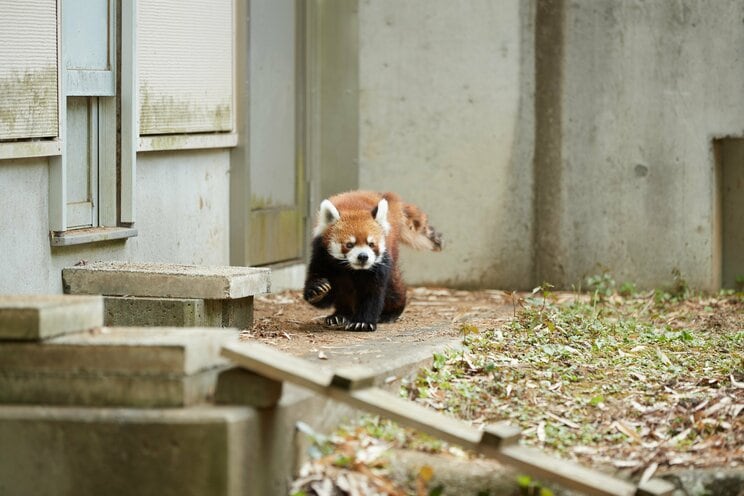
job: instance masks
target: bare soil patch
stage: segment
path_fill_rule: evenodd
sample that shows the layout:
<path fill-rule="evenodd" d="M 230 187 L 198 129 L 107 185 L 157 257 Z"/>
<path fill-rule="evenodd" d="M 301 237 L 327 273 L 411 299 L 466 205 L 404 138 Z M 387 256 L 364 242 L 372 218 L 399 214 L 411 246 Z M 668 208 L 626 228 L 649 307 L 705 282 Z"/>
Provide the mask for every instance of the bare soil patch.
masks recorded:
<path fill-rule="evenodd" d="M 380 340 L 402 342 L 414 342 L 439 337 L 457 337 L 462 323 L 467 322 L 485 326 L 498 326 L 512 317 L 515 308 L 508 302 L 511 297 L 502 291 L 463 291 L 438 288 L 409 288 L 407 308 L 396 323 L 380 324 L 376 332 L 353 332 L 326 327 L 323 320 L 330 311 L 317 309 L 305 302 L 300 291 L 288 291 L 255 297 L 254 324 L 252 329 L 243 332 L 243 339 L 255 339 L 297 356 L 310 352 L 319 352 L 330 347 L 336 348 L 367 341 Z"/>
<path fill-rule="evenodd" d="M 254 328 L 244 332 L 244 339 L 257 339 L 298 356 L 376 340 L 410 344 L 438 337 L 461 338 L 464 348 L 435 356 L 433 365 L 406 384 L 403 391 L 412 400 L 478 425 L 506 418 L 523 428 L 523 442 L 586 465 L 636 478 L 695 469 L 725 469 L 739 471 L 744 467 L 744 296 L 740 294 L 704 295 L 673 295 L 659 291 L 623 295 L 611 291 L 582 294 L 559 292 L 508 293 L 503 291 L 463 291 L 440 288 L 411 288 L 408 307 L 397 323 L 380 325 L 375 333 L 358 333 L 326 328 L 322 322 L 326 313 L 303 302 L 300 292 L 292 291 L 256 298 Z M 377 488 L 366 494 L 427 494 L 434 483 L 414 473 L 416 489 L 395 484 L 388 477 L 392 466 L 382 458 L 370 458 L 366 453 L 371 445 L 375 454 L 387 448 L 417 449 L 447 457 L 470 459 L 470 454 L 375 418 L 360 426 L 345 427 L 325 444 L 323 457 L 316 459 L 304 475 L 338 491 L 355 477 Z M 307 494 L 321 494 L 300 481 Z"/>

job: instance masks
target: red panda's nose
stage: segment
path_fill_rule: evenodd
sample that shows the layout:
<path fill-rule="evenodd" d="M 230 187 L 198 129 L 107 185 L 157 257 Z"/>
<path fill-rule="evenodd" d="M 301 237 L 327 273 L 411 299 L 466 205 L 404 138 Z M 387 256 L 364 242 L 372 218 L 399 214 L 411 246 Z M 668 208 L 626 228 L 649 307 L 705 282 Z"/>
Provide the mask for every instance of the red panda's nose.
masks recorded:
<path fill-rule="evenodd" d="M 357 258 L 359 262 L 364 263 L 369 259 L 369 255 L 366 253 L 363 252 L 358 254 Z"/>

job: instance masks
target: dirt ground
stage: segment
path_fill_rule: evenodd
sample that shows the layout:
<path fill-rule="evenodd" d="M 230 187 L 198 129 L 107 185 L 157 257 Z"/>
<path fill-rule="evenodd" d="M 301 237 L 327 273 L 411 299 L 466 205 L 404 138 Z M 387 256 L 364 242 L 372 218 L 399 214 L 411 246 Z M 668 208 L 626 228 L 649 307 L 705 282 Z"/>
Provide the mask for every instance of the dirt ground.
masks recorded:
<path fill-rule="evenodd" d="M 288 291 L 255 297 L 254 306 L 254 325 L 252 330 L 243 332 L 243 339 L 256 339 L 298 356 L 312 352 L 320 353 L 325 349 L 354 345 L 367 340 L 384 340 L 398 342 L 413 342 L 436 337 L 457 337 L 461 323 L 465 322 L 485 328 L 493 328 L 508 320 L 514 312 L 510 294 L 496 290 L 468 291 L 418 287 L 408 289 L 408 306 L 398 321 L 390 324 L 380 324 L 376 332 L 353 332 L 325 327 L 323 320 L 330 311 L 315 308 L 303 301 L 301 291 Z"/>
<path fill-rule="evenodd" d="M 637 477 L 671 469 L 740 467 L 741 454 L 740 433 L 744 379 L 739 369 L 726 377 L 709 378 L 710 371 L 702 364 L 681 374 L 674 381 L 663 383 L 650 405 L 640 405 L 628 391 L 616 401 L 610 401 L 612 386 L 618 382 L 618 374 L 610 373 L 596 380 L 598 388 L 608 388 L 598 406 L 564 410 L 574 399 L 568 384 L 526 378 L 513 387 L 537 388 L 516 395 L 523 399 L 533 396 L 547 403 L 539 407 L 542 417 L 529 409 L 528 421 L 520 422 L 526 443 L 544 448 L 547 452 L 609 470 L 621 470 Z M 392 342 L 403 347 L 435 338 L 462 339 L 461 329 L 476 328 L 482 331 L 503 329 L 515 319 L 526 299 L 535 295 L 494 290 L 472 291 L 417 287 L 408 290 L 408 306 L 397 323 L 379 325 L 376 332 L 366 333 L 327 328 L 323 322 L 328 310 L 319 310 L 304 302 L 300 291 L 290 291 L 256 297 L 253 328 L 243 332 L 244 339 L 256 339 L 298 356 L 313 354 L 319 358 L 330 358 L 327 365 L 335 366 L 332 355 L 342 348 L 352 349 L 366 343 Z M 631 321 L 642 314 L 654 324 L 654 333 L 683 341 L 712 334 L 739 335 L 744 328 L 744 302 L 736 297 L 698 297 L 662 303 L 650 292 L 631 300 L 635 313 L 622 314 Z M 336 446 L 336 452 L 313 464 L 305 478 L 323 481 L 331 487 L 341 487 L 338 476 L 338 456 L 348 457 L 349 446 L 358 445 L 362 448 L 371 442 L 363 428 Z M 598 439 L 591 446 L 575 445 L 562 453 L 549 443 L 551 436 L 545 429 L 549 423 L 558 431 L 566 426 L 572 433 L 579 424 L 596 427 Z M 381 482 L 380 487 L 393 487 L 385 470 L 373 477 L 367 464 L 359 462 L 352 469 L 344 468 L 344 481 L 354 477 Z M 587 302 L 591 295 L 557 292 L 551 295 L 557 305 L 575 299 Z M 445 400 L 434 394 L 434 398 L 417 399 L 438 410 L 444 408 Z M 680 363 L 687 349 L 683 344 L 678 351 L 672 343 L 666 353 Z M 508 411 L 518 412 L 527 407 L 516 399 L 503 402 Z M 625 300 L 615 293 L 608 297 L 609 311 L 614 304 L 623 305 Z M 720 349 L 722 361 L 731 353 L 739 353 L 740 349 Z M 479 366 L 468 363 L 472 369 L 469 380 L 475 380 Z M 389 489 L 378 494 L 407 494 L 411 492 Z M 623 355 L 642 353 L 643 346 L 638 346 Z M 485 405 L 498 405 L 497 397 L 488 397 Z M 437 394 L 437 382 L 431 379 L 429 390 Z M 645 387 L 647 380 L 632 383 L 636 389 Z M 566 417 L 571 412 L 586 416 L 572 420 Z M 657 358 L 662 365 L 669 359 L 663 352 Z M 519 348 L 525 353 L 542 349 L 535 344 L 536 349 Z M 309 487 L 299 478 L 296 487 Z M 562 395 L 562 401 L 554 401 L 552 394 Z M 538 389 L 546 382 L 550 385 L 547 391 Z M 603 325 L 612 326 L 613 319 L 606 319 Z M 677 329 L 688 329 L 692 334 L 686 335 Z M 670 428 L 679 418 L 682 424 Z M 616 440 L 627 435 L 628 441 Z M 326 494 L 312 491 L 306 494 Z"/>

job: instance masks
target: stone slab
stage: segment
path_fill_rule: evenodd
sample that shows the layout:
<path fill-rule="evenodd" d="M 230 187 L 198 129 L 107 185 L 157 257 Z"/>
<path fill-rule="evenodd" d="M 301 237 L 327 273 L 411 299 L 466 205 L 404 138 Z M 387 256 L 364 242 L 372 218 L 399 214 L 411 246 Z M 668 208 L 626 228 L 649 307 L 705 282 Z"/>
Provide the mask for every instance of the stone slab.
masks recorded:
<path fill-rule="evenodd" d="M 0 406 L 0 495 L 66 496 L 181 496 L 188 495 L 211 496 L 238 496 L 270 494 L 255 488 L 255 479 L 261 465 L 256 446 L 259 435 L 256 414 L 251 408 L 202 406 L 187 408 L 148 409 Z"/>
<path fill-rule="evenodd" d="M 104 301 L 104 324 L 108 326 L 137 326 L 184 327 L 231 327 L 241 329 L 246 329 L 252 327 L 253 317 L 253 296 L 235 299 L 219 300 L 208 300 L 197 298 L 164 298 L 121 296 L 105 296 Z"/>
<path fill-rule="evenodd" d="M 305 448 L 311 439 L 294 428 L 300 421 L 309 424 L 315 432 L 329 433 L 339 424 L 361 414 L 348 406 L 291 384 L 284 384 L 279 402 L 273 407 L 257 409 L 231 406 L 154 409 L 0 406 L 0 461 L 0 494 L 67 495 L 84 496 L 104 494 L 115 496 L 134 494 L 141 496 L 196 494 L 208 496 L 259 495 L 288 494 L 288 483 L 307 455 Z M 385 380 L 393 376 L 404 377 L 411 371 L 430 363 L 432 351 L 441 351 L 446 344 L 433 338 L 419 343 L 415 354 L 409 349 L 387 349 L 361 355 L 370 359 L 366 364 L 379 375 L 375 382 L 397 391 L 400 382 Z M 357 364 L 358 349 L 350 345 L 348 356 L 337 350 L 328 361 L 316 360 L 319 364 L 344 360 L 348 366 Z M 39 477 L 39 460 L 56 460 L 60 462 L 44 465 L 43 477 Z"/>
<path fill-rule="evenodd" d="M 0 371 L 0 404 L 114 407 L 151 408 L 182 407 L 207 403 L 214 395 L 218 375 L 222 368 L 207 369 L 188 376 L 157 376 L 128 374 L 108 375 L 80 374 L 81 373 L 47 375 L 43 374 L 17 374 Z"/>
<path fill-rule="evenodd" d="M 206 309 L 207 319 L 214 320 L 220 319 L 218 325 L 225 327 L 232 327 L 242 329 L 251 329 L 253 322 L 253 296 L 248 297 L 223 300 L 206 300 Z"/>
<path fill-rule="evenodd" d="M 38 341 L 61 335 L 92 329 L 103 325 L 103 304 L 100 296 L 42 295 L 0 295 L 0 341 L 7 340 L 27 340 Z"/>
<path fill-rule="evenodd" d="M 219 356 L 219 347 L 238 342 L 239 331 L 234 329 L 190 328 L 102 328 L 96 331 L 57 337 L 40 343 L 8 342 L 0 345 L 0 403 L 49 404 L 146 407 L 188 405 L 206 401 L 214 392 L 217 374 L 229 364 Z"/>
<path fill-rule="evenodd" d="M 238 342 L 239 333 L 237 329 L 188 328 L 104 328 L 95 331 L 62 336 L 40 343 L 25 343 L 21 342 L 5 343 L 0 347 L 0 371 L 26 372 L 39 374 L 46 373 L 86 373 L 91 374 L 188 375 L 206 369 L 224 365 L 228 362 L 219 356 L 220 346 Z"/>
<path fill-rule="evenodd" d="M 234 405 L 244 405 L 259 408 L 266 408 L 275 406 L 279 401 L 283 388 L 282 382 L 269 379 L 244 369 L 236 367 L 225 370 L 219 374 L 214 399 L 217 404 Z"/>
<path fill-rule="evenodd" d="M 207 315 L 204 299 L 190 298 L 165 298 L 105 296 L 104 301 L 104 325 L 109 326 L 138 326 L 209 327 L 222 327 L 222 318 L 221 313 Z"/>
<path fill-rule="evenodd" d="M 232 299 L 242 298 L 268 292 L 270 288 L 270 269 L 266 268 L 224 266 L 209 266 L 145 263 L 111 262 L 98 262 L 87 265 L 65 268 L 62 272 L 65 293 L 76 294 L 99 294 L 109 296 L 129 296 L 175 298 Z"/>
<path fill-rule="evenodd" d="M 221 354 L 239 366 L 265 377 L 277 381 L 288 381 L 316 392 L 325 394 L 326 389 L 331 383 L 333 374 L 314 363 L 288 354 L 268 345 L 253 341 L 226 344 L 221 350 Z"/>

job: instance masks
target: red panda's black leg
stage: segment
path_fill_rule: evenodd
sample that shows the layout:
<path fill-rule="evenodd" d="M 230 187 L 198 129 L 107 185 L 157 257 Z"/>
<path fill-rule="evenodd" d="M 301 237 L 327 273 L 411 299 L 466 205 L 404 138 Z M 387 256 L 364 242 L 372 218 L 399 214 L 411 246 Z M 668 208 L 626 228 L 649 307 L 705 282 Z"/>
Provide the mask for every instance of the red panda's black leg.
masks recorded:
<path fill-rule="evenodd" d="M 391 271 L 391 262 L 387 253 L 382 262 L 374 266 L 372 270 L 361 272 L 354 278 L 354 286 L 356 297 L 356 308 L 350 323 L 346 325 L 346 330 L 357 331 L 375 331 L 381 315 L 383 308 Z"/>
<path fill-rule="evenodd" d="M 303 296 L 306 301 L 316 307 L 321 308 L 329 308 L 333 303 L 333 287 L 330 280 L 333 269 L 332 264 L 322 245 L 322 238 L 316 237 L 313 242 L 313 247 L 304 288 Z"/>
<path fill-rule="evenodd" d="M 385 297 L 384 306 L 380 318 L 380 322 L 395 322 L 405 309 L 406 303 L 406 290 L 399 272 L 395 270 L 389 282 Z"/>
<path fill-rule="evenodd" d="M 358 307 L 351 320 L 346 326 L 346 330 L 357 331 L 375 331 L 382 311 L 384 294 L 380 289 L 374 288 L 378 290 L 368 293 L 358 295 Z"/>

